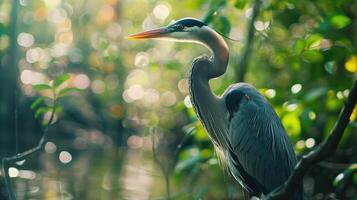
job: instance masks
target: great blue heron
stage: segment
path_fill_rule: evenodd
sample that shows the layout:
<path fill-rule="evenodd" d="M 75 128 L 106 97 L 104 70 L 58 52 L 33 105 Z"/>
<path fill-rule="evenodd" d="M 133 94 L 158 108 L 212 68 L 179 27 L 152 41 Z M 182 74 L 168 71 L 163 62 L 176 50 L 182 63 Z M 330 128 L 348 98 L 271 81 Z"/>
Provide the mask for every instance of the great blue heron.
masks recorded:
<path fill-rule="evenodd" d="M 199 20 L 191 18 L 185 18 L 165 27 L 139 33 L 128 36 L 129 39 L 144 39 L 151 38 L 171 40 L 179 42 L 192 42 L 201 44 L 205 46 L 212 52 L 213 56 L 210 58 L 203 56 L 196 58 L 193 62 L 189 77 L 189 89 L 192 104 L 197 115 L 204 126 L 217 151 L 221 153 L 222 159 L 226 162 L 231 173 L 245 190 L 245 198 L 268 193 L 277 187 L 283 184 L 290 174 L 297 162 L 293 148 L 282 124 L 274 110 L 265 98 L 259 93 L 255 87 L 246 83 L 237 83 L 228 87 L 222 96 L 218 97 L 211 91 L 209 84 L 210 79 L 219 77 L 225 73 L 229 58 L 229 49 L 222 35 Z M 301 189 L 297 194 L 291 195 L 292 199 L 301 199 Z"/>

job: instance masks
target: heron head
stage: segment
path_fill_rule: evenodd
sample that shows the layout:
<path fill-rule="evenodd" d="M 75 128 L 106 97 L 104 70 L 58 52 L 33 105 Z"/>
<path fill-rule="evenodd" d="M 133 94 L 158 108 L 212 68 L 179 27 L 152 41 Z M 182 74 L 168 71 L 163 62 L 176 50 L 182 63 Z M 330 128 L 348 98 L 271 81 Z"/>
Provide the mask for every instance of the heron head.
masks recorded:
<path fill-rule="evenodd" d="M 204 23 L 196 19 L 192 18 L 183 18 L 165 27 L 160 28 L 130 35 L 127 37 L 130 39 L 147 39 L 151 38 L 158 39 L 171 40 L 181 42 L 202 42 L 202 33 L 206 31 L 209 27 Z"/>

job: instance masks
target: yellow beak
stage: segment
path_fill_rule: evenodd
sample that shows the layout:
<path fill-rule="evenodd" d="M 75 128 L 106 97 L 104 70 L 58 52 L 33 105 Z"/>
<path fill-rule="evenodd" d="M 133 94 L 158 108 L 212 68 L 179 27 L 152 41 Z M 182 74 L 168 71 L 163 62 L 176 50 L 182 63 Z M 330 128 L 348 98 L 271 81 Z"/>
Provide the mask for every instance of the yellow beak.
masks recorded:
<path fill-rule="evenodd" d="M 132 34 L 126 37 L 129 39 L 134 39 L 132 40 L 138 39 L 142 39 L 155 38 L 162 37 L 171 32 L 166 29 L 167 28 L 160 28 L 156 29 L 142 32 L 140 33 Z"/>

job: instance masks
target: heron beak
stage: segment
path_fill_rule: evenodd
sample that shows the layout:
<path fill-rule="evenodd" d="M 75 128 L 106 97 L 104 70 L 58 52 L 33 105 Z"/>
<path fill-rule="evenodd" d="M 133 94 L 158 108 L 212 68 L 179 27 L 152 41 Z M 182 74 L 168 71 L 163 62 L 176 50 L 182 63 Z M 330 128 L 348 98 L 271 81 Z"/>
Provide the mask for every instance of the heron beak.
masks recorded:
<path fill-rule="evenodd" d="M 129 39 L 133 39 L 133 40 L 137 39 L 141 39 L 156 38 L 163 37 L 167 35 L 167 34 L 171 32 L 165 28 L 160 28 L 156 29 L 142 32 L 140 33 L 132 34 L 126 37 Z"/>

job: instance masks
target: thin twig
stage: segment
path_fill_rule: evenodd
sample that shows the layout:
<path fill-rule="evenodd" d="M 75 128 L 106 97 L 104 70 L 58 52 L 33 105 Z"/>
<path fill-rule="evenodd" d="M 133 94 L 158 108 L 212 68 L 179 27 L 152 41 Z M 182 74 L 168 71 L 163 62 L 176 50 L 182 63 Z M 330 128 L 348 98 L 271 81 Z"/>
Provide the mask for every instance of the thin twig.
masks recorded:
<path fill-rule="evenodd" d="M 55 109 L 57 105 L 57 100 L 55 95 L 55 98 L 51 112 L 51 115 L 49 120 L 44 129 L 43 134 L 38 144 L 34 147 L 24 152 L 18 154 L 14 156 L 8 157 L 3 158 L 2 161 L 3 169 L 2 169 L 5 176 L 5 181 L 10 200 L 16 200 L 16 196 L 11 184 L 11 180 L 8 172 L 9 164 L 23 160 L 24 160 L 30 155 L 40 150 L 42 147 L 46 139 L 46 134 L 48 131 L 49 127 L 54 119 Z"/>
<path fill-rule="evenodd" d="M 330 135 L 326 141 L 314 149 L 306 155 L 303 156 L 296 166 L 293 172 L 287 181 L 269 194 L 264 198 L 270 200 L 285 199 L 289 199 L 289 196 L 294 193 L 297 188 L 296 186 L 301 182 L 303 177 L 312 166 L 322 161 L 327 158 L 336 151 L 337 147 L 350 120 L 350 117 L 355 107 L 357 100 L 357 77 L 356 77 L 347 99 L 343 107 L 340 112 L 338 119 Z"/>
<path fill-rule="evenodd" d="M 170 188 L 169 171 L 165 169 L 165 167 L 163 163 L 161 162 L 157 156 L 157 154 L 155 142 L 154 133 L 151 136 L 152 143 L 152 147 L 153 157 L 155 162 L 160 168 L 162 172 L 164 177 L 166 190 L 167 200 L 169 200 L 171 199 Z"/>
<path fill-rule="evenodd" d="M 248 23 L 248 30 L 247 37 L 244 48 L 243 48 L 241 56 L 238 63 L 238 70 L 236 70 L 236 78 L 238 82 L 243 82 L 244 80 L 245 72 L 246 74 L 249 59 L 254 40 L 254 36 L 255 30 L 254 23 L 256 19 L 259 15 L 260 8 L 262 3 L 261 0 L 254 0 L 254 2 L 252 14 L 249 22 Z"/>

